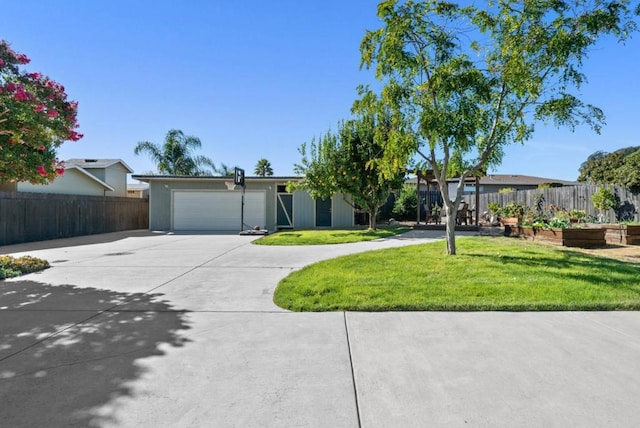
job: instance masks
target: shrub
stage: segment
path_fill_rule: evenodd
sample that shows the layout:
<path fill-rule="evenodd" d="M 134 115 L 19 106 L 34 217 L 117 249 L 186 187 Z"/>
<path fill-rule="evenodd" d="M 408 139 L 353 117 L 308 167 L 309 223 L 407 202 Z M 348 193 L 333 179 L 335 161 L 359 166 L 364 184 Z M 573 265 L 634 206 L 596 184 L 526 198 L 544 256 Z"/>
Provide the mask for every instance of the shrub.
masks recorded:
<path fill-rule="evenodd" d="M 497 191 L 501 194 L 508 193 L 516 192 L 516 189 L 512 188 L 502 188 Z"/>
<path fill-rule="evenodd" d="M 604 187 L 600 187 L 591 197 L 592 202 L 594 207 L 601 211 L 604 211 L 617 208 L 618 202 L 616 196 L 611 189 Z"/>
<path fill-rule="evenodd" d="M 29 256 L 24 256 L 17 258 L 10 256 L 4 255 L 0 257 L 0 279 L 15 277 L 20 275 L 43 270 L 50 267 L 49 263 L 45 260 Z"/>
<path fill-rule="evenodd" d="M 400 193 L 397 197 L 392 212 L 396 219 L 408 220 L 409 219 L 414 218 L 417 211 L 418 198 L 415 186 L 405 184 L 400 191 Z"/>
<path fill-rule="evenodd" d="M 524 206 L 514 201 L 510 202 L 501 209 L 501 213 L 504 218 L 516 217 L 521 218 L 524 213 Z"/>
<path fill-rule="evenodd" d="M 605 211 L 618 208 L 619 204 L 618 199 L 612 190 L 608 188 L 604 187 L 600 187 L 591 197 L 592 202 L 595 208 L 599 209 L 598 221 L 601 222 L 605 221 Z"/>
<path fill-rule="evenodd" d="M 487 204 L 489 211 L 493 214 L 497 216 L 501 214 L 501 210 L 500 205 L 496 202 L 491 202 Z"/>

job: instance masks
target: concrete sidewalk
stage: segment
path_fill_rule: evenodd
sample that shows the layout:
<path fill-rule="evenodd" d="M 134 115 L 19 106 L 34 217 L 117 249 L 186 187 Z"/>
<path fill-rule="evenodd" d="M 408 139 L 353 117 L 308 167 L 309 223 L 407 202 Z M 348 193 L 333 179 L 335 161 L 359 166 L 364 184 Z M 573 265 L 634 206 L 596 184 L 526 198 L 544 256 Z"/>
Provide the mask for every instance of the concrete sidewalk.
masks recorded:
<path fill-rule="evenodd" d="M 441 232 L 424 232 L 368 243 L 310 247 L 266 247 L 250 245 L 254 237 L 227 235 L 108 234 L 56 244 L 0 247 L 0 254 L 28 254 L 50 260 L 52 269 L 0 283 L 0 425 L 14 427 L 57 426 L 124 427 L 346 427 L 505 426 L 636 426 L 640 416 L 640 315 L 634 312 L 580 313 L 290 313 L 272 304 L 272 294 L 278 282 L 292 271 L 313 262 L 350 253 L 420 243 L 442 238 Z"/>

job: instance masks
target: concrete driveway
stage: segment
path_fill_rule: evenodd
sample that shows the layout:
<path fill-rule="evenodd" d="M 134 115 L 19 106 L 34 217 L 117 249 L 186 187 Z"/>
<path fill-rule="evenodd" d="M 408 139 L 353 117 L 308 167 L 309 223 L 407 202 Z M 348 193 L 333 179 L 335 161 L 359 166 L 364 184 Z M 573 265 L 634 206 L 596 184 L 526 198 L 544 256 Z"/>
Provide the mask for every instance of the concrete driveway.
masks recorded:
<path fill-rule="evenodd" d="M 635 312 L 583 313 L 290 313 L 272 304 L 272 293 L 279 280 L 294 270 L 316 261 L 355 252 L 420 243 L 442 238 L 435 232 L 424 232 L 368 243 L 311 247 L 266 247 L 251 245 L 252 237 L 232 235 L 170 235 L 141 232 L 112 234 L 0 248 L 0 254 L 29 254 L 50 260 L 52 269 L 0 283 L 0 425 L 10 427 L 395 427 L 637 426 L 640 415 L 640 314 Z"/>

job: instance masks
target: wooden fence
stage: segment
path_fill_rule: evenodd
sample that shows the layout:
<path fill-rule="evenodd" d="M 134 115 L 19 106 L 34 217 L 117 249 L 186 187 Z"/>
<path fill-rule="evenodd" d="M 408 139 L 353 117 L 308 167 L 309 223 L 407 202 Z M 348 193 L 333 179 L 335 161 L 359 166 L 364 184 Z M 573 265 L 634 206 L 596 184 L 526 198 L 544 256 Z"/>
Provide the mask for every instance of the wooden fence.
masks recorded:
<path fill-rule="evenodd" d="M 27 242 L 136 229 L 148 229 L 149 207 L 148 199 L 52 194 L 9 192 L 0 192 L 0 245 L 6 245 Z"/>
<path fill-rule="evenodd" d="M 517 192 L 501 193 L 488 193 L 479 195 L 479 212 L 482 213 L 488 210 L 488 203 L 497 202 L 501 207 L 513 201 L 529 207 L 536 208 L 536 203 L 541 193 L 544 197 L 543 206 L 553 205 L 568 210 L 574 209 L 579 210 L 585 210 L 589 216 L 598 216 L 598 210 L 594 208 L 591 197 L 599 187 L 592 185 L 579 185 L 545 189 L 522 190 Z M 613 186 L 613 190 L 619 201 L 618 209 L 605 212 L 605 218 L 609 221 L 640 221 L 640 195 L 622 187 Z M 471 206 L 475 206 L 475 194 L 464 195 L 464 199 Z"/>

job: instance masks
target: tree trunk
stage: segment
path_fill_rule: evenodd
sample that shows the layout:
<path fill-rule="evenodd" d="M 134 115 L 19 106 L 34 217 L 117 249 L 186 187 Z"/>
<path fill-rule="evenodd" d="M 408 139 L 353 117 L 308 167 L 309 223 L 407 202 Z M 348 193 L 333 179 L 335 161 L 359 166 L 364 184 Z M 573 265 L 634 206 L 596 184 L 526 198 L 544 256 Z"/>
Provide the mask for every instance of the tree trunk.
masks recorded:
<path fill-rule="evenodd" d="M 369 230 L 376 230 L 377 218 L 377 208 L 375 209 L 370 211 L 369 214 Z"/>
<path fill-rule="evenodd" d="M 455 255 L 456 253 L 455 231 L 457 212 L 457 207 L 452 207 L 448 204 L 445 203 L 445 211 L 447 216 L 446 225 L 446 231 L 447 253 L 449 255 Z"/>

